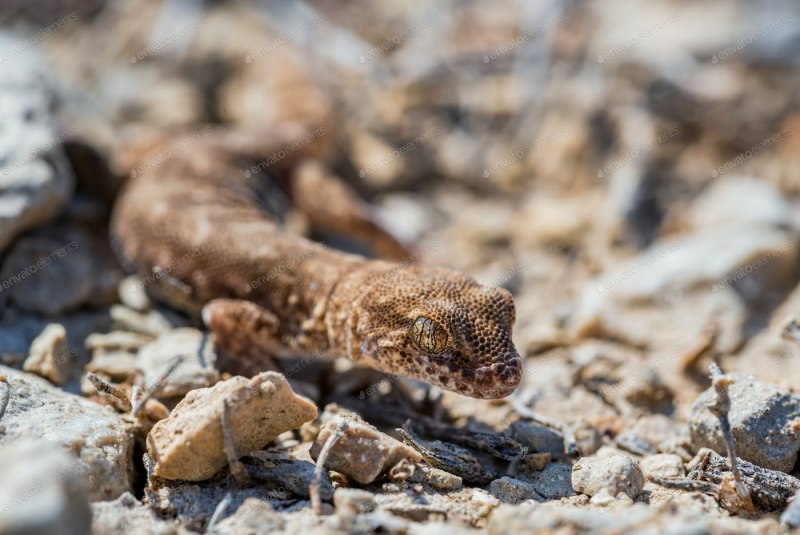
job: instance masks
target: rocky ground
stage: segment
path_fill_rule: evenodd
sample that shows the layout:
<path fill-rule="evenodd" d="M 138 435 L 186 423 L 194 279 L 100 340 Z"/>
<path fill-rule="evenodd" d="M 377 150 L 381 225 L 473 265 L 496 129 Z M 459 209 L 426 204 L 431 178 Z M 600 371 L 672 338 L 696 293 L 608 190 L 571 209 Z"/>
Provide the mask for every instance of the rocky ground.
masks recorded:
<path fill-rule="evenodd" d="M 374 532 L 407 533 L 782 533 L 800 527 L 800 399 L 800 135 L 799 12 L 792 2 L 538 2 L 299 3 L 65 0 L 59 2 L 10 0 L 0 7 L 0 394 L 0 533 Z M 526 360 L 524 382 L 512 397 L 494 401 L 472 399 L 310 355 L 280 361 L 280 369 L 244 379 L 219 372 L 215 344 L 199 323 L 149 298 L 146 281 L 127 276 L 108 247 L 108 216 L 120 185 L 175 155 L 168 151 L 141 162 L 136 147 L 185 131 L 203 137 L 211 124 L 243 128 L 304 123 L 332 148 L 331 169 L 354 186 L 398 236 L 417 247 L 419 261 L 456 268 L 513 293 L 517 312 L 514 341 Z M 191 138 L 176 150 L 193 151 Z"/>

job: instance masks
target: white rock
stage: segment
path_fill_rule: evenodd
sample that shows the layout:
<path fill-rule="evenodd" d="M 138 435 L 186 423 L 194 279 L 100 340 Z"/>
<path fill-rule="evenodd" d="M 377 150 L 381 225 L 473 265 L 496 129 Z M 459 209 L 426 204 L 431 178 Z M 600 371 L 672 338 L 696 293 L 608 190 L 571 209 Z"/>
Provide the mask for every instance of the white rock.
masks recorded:
<path fill-rule="evenodd" d="M 9 445 L 0 446 L 0 473 L 2 477 L 0 488 L 0 533 L 18 535 L 29 533 L 48 534 L 82 535 L 90 532 L 91 519 L 83 467 L 74 456 L 51 444 L 41 441 L 30 441 L 22 440 Z"/>
<path fill-rule="evenodd" d="M 0 191 L 4 192 L 0 198 L 0 251 L 4 250 L 13 239 L 23 231 L 53 219 L 72 193 L 74 178 L 60 145 L 70 132 L 58 136 L 54 126 L 50 110 L 54 98 L 46 67 L 40 55 L 33 48 L 26 48 L 9 61 L 0 62 L 0 94 L 4 95 L 0 103 Z M 0 33 L 0 50 L 12 50 L 25 44 Z"/>
<path fill-rule="evenodd" d="M 33 439 L 47 441 L 77 455 L 79 459 L 78 463 L 87 481 L 89 496 L 92 501 L 113 499 L 129 489 L 129 479 L 128 472 L 133 448 L 131 431 L 121 417 L 110 408 L 59 390 L 40 378 L 0 365 L 0 374 L 6 375 L 10 390 L 10 400 L 0 424 L 0 444 Z"/>

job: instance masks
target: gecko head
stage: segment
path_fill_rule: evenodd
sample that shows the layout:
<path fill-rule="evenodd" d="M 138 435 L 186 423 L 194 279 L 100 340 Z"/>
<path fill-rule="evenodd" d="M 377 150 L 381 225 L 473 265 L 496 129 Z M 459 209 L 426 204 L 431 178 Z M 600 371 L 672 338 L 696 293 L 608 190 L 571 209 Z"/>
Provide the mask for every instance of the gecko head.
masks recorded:
<path fill-rule="evenodd" d="M 519 384 L 522 376 L 522 361 L 512 342 L 512 331 L 515 318 L 515 308 L 510 293 L 503 289 L 483 286 L 466 275 L 441 268 L 421 267 L 403 267 L 392 271 L 391 276 L 371 281 L 365 297 L 360 303 L 356 329 L 362 342 L 360 349 L 361 358 L 371 358 L 375 367 L 394 374 L 411 377 L 472 397 L 489 399 L 509 396 Z"/>

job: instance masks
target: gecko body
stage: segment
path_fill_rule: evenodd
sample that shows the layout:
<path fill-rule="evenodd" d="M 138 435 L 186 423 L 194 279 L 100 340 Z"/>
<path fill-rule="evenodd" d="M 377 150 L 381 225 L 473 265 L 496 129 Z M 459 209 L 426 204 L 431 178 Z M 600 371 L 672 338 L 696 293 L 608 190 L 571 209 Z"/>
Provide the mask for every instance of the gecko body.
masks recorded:
<path fill-rule="evenodd" d="M 190 313 L 199 314 L 229 356 L 256 367 L 265 357 L 316 355 L 347 358 L 355 363 L 400 376 L 414 378 L 477 398 L 499 398 L 510 394 L 521 381 L 522 363 L 511 337 L 515 316 L 514 302 L 507 290 L 482 286 L 466 275 L 448 269 L 367 258 L 338 251 L 288 232 L 280 224 L 290 206 L 306 215 L 313 226 L 353 235 L 387 258 L 404 258 L 408 251 L 373 220 L 365 206 L 341 183 L 308 158 L 318 156 L 312 143 L 263 171 L 257 164 L 291 141 L 291 136 L 245 136 L 222 131 L 208 135 L 188 149 L 170 151 L 171 156 L 132 178 L 117 201 L 111 223 L 112 245 L 123 263 L 145 280 L 147 290 L 156 297 Z"/>

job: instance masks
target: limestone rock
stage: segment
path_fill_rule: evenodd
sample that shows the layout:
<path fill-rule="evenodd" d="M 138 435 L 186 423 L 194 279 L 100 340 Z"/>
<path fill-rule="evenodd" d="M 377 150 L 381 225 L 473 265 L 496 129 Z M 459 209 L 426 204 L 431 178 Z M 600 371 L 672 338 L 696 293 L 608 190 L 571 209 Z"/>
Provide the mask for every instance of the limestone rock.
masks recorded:
<path fill-rule="evenodd" d="M 133 446 L 132 432 L 122 418 L 110 408 L 59 390 L 40 378 L 0 365 L 0 374 L 6 375 L 10 389 L 10 400 L 0 424 L 0 444 L 6 444 L 25 439 L 39 439 L 46 440 L 78 455 L 78 464 L 87 482 L 89 496 L 92 501 L 113 499 L 129 489 L 129 472 Z"/>
<path fill-rule="evenodd" d="M 160 478 L 200 481 L 210 478 L 228 463 L 224 450 L 221 417 L 224 403 L 228 403 L 231 432 L 236 452 L 241 456 L 260 449 L 283 432 L 297 428 L 316 417 L 316 407 L 306 399 L 295 394 L 284 377 L 276 372 L 264 372 L 250 379 L 237 377 L 218 383 L 214 387 L 193 390 L 175 407 L 168 418 L 157 423 L 149 433 L 147 443 L 148 452 L 155 462 L 154 474 Z"/>
<path fill-rule="evenodd" d="M 422 457 L 418 452 L 395 439 L 381 432 L 354 414 L 344 413 L 324 424 L 311 447 L 310 454 L 316 461 L 327 439 L 335 432 L 340 421 L 347 423 L 343 435 L 332 447 L 324 466 L 329 469 L 344 473 L 362 484 L 369 484 L 386 472 L 402 459 L 421 461 Z"/>
<path fill-rule="evenodd" d="M 572 475 L 572 485 L 576 491 L 591 496 L 599 493 L 603 490 L 607 491 L 611 496 L 616 496 L 620 493 L 624 493 L 633 499 L 641 493 L 645 482 L 643 474 L 637 463 L 631 458 L 625 455 L 597 455 L 582 458 L 573 466 Z"/>
<path fill-rule="evenodd" d="M 737 448 L 737 455 L 743 459 L 763 467 L 788 472 L 792 470 L 800 450 L 800 433 L 797 428 L 800 421 L 800 399 L 781 387 L 759 382 L 749 375 L 733 375 L 735 382 L 728 388 L 732 406 L 728 415 Z M 708 447 L 726 456 L 726 448 L 717 417 L 713 415 L 707 407 L 717 394 L 712 387 L 701 394 L 692 406 L 689 422 L 692 444 L 695 449 Z"/>
<path fill-rule="evenodd" d="M 21 440 L 9 445 L 0 446 L 0 471 L 3 483 L 0 487 L 0 534 L 21 535 L 29 533 L 48 534 L 82 535 L 90 531 L 91 517 L 83 468 L 74 456 L 54 445 L 43 442 Z"/>

